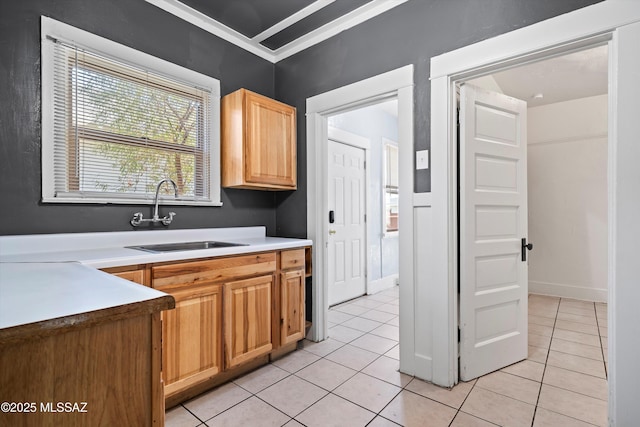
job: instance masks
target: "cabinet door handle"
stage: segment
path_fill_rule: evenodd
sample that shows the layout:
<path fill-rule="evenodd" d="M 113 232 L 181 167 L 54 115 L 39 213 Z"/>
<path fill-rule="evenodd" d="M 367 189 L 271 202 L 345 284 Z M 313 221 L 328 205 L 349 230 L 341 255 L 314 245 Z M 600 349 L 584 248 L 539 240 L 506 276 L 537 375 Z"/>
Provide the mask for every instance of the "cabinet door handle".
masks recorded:
<path fill-rule="evenodd" d="M 336 234 L 336 230 L 329 230 L 329 234 L 331 235 Z"/>

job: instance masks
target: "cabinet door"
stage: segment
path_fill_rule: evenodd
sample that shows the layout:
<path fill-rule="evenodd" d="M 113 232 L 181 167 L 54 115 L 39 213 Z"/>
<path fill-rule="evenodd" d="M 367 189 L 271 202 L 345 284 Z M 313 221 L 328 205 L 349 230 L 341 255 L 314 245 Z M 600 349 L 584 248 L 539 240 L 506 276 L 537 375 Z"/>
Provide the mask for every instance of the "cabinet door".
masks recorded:
<path fill-rule="evenodd" d="M 145 285 L 144 276 L 144 270 L 133 270 L 131 271 L 127 271 L 115 273 L 113 273 L 114 275 L 124 279 L 127 280 L 143 285 Z"/>
<path fill-rule="evenodd" d="M 163 341 L 163 375 L 165 386 L 165 396 L 170 395 L 210 378 L 220 372 L 222 367 L 222 341 L 221 337 L 222 327 L 222 284 L 194 286 L 173 291 L 166 289 L 162 290 L 173 295 L 176 301 L 176 306 L 174 310 L 169 310 L 162 313 L 163 321 L 162 335 Z"/>
<path fill-rule="evenodd" d="M 289 106 L 268 98 L 246 91 L 246 147 L 245 180 L 250 183 L 291 187 L 291 189 L 296 189 L 296 158 L 295 109 Z"/>
<path fill-rule="evenodd" d="M 225 364 L 227 368 L 235 366 L 254 358 L 270 352 L 272 348 L 271 333 L 271 304 L 273 281 L 273 274 L 224 284 L 225 352 Z"/>
<path fill-rule="evenodd" d="M 304 314 L 305 300 L 304 296 L 305 292 L 304 269 L 299 269 L 281 273 L 280 287 L 281 297 L 281 344 L 284 345 L 303 339 L 305 330 L 305 318 Z"/>
<path fill-rule="evenodd" d="M 101 270 L 105 272 L 132 282 L 140 284 L 145 286 L 149 286 L 145 276 L 146 269 L 142 266 L 139 266 L 130 266 L 107 268 Z"/>

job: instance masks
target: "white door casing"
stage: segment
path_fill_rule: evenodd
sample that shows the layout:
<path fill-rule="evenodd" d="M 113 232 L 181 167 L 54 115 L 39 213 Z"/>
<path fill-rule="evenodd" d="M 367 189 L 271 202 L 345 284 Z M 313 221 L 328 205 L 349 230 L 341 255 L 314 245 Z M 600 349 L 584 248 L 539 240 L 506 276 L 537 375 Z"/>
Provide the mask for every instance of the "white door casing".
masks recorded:
<path fill-rule="evenodd" d="M 527 262 L 521 260 L 522 238 L 527 238 L 526 102 L 464 83 L 461 89 L 460 118 L 460 378 L 467 381 L 527 358 L 527 314 L 528 280 Z"/>
<path fill-rule="evenodd" d="M 328 233 L 326 217 L 328 210 L 328 193 L 326 189 L 328 172 L 328 116 L 348 111 L 359 105 L 363 106 L 394 97 L 398 97 L 399 188 L 411 189 L 414 181 L 414 67 L 412 64 L 308 98 L 306 103 L 307 133 L 307 238 L 314 240 L 312 288 L 312 325 L 307 338 L 319 342 L 327 337 L 328 281 L 327 243 Z M 430 231 L 430 222 L 414 224 L 416 206 L 424 212 L 427 219 L 431 210 L 431 198 L 429 193 L 416 194 L 409 190 L 399 192 L 399 210 L 403 212 L 402 225 L 399 231 L 400 254 L 399 281 L 406 285 L 400 286 L 400 370 L 404 373 L 430 380 L 432 372 L 448 369 L 450 346 L 438 347 L 446 356 L 438 358 L 440 366 L 432 368 L 431 350 L 432 336 L 418 331 L 431 330 L 428 325 L 432 316 L 425 309 L 416 314 L 415 307 L 430 303 L 426 293 L 419 293 L 415 284 L 414 247 L 429 246 L 430 239 L 418 240 L 414 234 L 415 226 L 423 226 Z M 438 304 L 435 310 L 447 311 L 447 304 Z M 448 331 L 442 328 L 443 333 L 448 335 Z M 423 251 L 422 256 L 429 252 Z"/>
<path fill-rule="evenodd" d="M 365 215 L 366 208 L 365 191 L 365 150 L 335 141 L 329 139 L 329 172 L 328 193 L 329 211 L 333 211 L 333 223 L 329 222 L 328 254 L 329 306 L 366 294 L 366 287 L 365 269 L 366 261 L 366 238 Z M 330 217 L 328 212 L 326 216 L 328 222 Z"/>

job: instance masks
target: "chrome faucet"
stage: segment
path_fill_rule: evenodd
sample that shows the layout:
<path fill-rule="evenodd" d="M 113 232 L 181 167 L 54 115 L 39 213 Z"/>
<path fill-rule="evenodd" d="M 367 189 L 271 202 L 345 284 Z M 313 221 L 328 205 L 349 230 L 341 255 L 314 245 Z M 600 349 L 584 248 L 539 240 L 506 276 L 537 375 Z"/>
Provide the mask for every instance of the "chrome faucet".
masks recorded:
<path fill-rule="evenodd" d="M 158 211 L 159 199 L 159 192 L 162 185 L 167 182 L 172 184 L 174 189 L 176 200 L 178 197 L 178 188 L 176 184 L 173 180 L 169 179 L 162 179 L 158 184 L 156 189 L 155 198 L 153 217 L 148 219 L 143 219 L 143 214 L 140 212 L 135 213 L 131 221 L 130 222 L 132 226 L 136 227 L 140 225 L 145 222 L 150 222 L 155 223 L 160 222 L 167 227 L 172 221 L 175 215 L 175 212 L 169 212 L 168 215 L 161 218 L 160 219 Z"/>

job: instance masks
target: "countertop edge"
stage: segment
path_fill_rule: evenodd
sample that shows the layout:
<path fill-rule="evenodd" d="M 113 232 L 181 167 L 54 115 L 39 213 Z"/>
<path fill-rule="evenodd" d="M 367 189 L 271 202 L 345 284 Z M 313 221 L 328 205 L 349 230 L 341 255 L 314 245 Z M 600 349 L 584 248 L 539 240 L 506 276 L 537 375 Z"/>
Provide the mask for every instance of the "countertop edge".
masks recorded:
<path fill-rule="evenodd" d="M 86 312 L 30 323 L 0 329 L 0 345 L 10 344 L 28 340 L 32 340 L 88 327 L 98 325 L 147 314 L 151 314 L 176 307 L 174 296 L 166 294 L 158 297 L 107 308 Z"/>
<path fill-rule="evenodd" d="M 300 239 L 295 239 L 296 241 L 287 242 L 254 244 L 246 246 L 238 246 L 221 249 L 197 250 L 160 253 L 152 253 L 139 251 L 136 255 L 130 254 L 125 256 L 114 258 L 90 259 L 77 261 L 81 264 L 98 269 L 112 268 L 135 265 L 187 261 L 208 258 L 225 257 L 271 251 L 275 251 L 308 247 L 313 247 L 312 240 Z"/>

